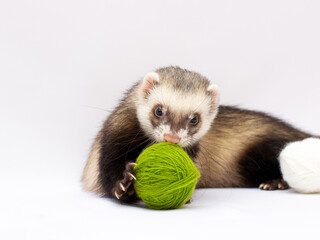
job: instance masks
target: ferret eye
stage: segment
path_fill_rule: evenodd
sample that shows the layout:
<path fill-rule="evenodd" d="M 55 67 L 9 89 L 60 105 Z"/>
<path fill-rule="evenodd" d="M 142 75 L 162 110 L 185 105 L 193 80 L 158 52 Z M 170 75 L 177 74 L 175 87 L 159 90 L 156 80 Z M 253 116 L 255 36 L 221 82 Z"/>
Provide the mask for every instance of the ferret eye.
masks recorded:
<path fill-rule="evenodd" d="M 194 126 L 197 125 L 199 120 L 198 119 L 198 115 L 196 115 L 190 120 L 190 124 Z"/>
<path fill-rule="evenodd" d="M 155 110 L 155 114 L 154 112 L 155 116 L 160 117 L 164 116 L 163 115 L 163 112 L 161 107 L 157 107 Z"/>

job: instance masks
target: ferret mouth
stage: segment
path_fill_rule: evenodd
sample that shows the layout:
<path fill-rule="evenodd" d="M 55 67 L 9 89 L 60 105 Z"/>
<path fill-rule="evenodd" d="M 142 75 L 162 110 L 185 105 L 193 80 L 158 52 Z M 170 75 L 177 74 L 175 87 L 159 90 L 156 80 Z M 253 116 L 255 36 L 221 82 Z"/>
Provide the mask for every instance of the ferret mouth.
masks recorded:
<path fill-rule="evenodd" d="M 166 136 L 165 138 L 165 134 L 154 133 L 152 137 L 154 139 L 154 143 L 160 143 L 167 142 L 171 142 L 172 144 L 176 144 L 182 147 L 182 148 L 186 148 L 191 146 L 192 144 L 188 139 L 172 136 L 170 137 Z"/>
<path fill-rule="evenodd" d="M 183 148 L 187 148 L 188 146 L 188 145 L 184 143 L 186 142 L 181 141 L 177 143 L 172 143 L 171 141 L 172 144 L 176 144 Z M 160 140 L 156 140 L 157 143 L 163 143 L 168 141 L 162 140 L 158 141 Z"/>

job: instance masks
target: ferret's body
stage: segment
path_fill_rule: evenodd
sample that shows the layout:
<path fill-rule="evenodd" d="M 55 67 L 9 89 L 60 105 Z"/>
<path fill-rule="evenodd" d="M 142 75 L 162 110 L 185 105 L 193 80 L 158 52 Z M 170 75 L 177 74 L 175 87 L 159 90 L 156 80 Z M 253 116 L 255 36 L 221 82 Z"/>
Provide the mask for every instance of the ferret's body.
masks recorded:
<path fill-rule="evenodd" d="M 161 69 L 154 73 L 148 75 L 129 90 L 125 97 L 105 122 L 94 143 L 83 176 L 82 181 L 85 189 L 100 195 L 117 198 L 125 202 L 135 201 L 136 197 L 133 187 L 130 183 L 133 179 L 133 172 L 128 169 L 128 163 L 134 162 L 143 149 L 156 142 L 168 141 L 180 144 L 188 153 L 195 163 L 201 174 L 197 188 L 222 187 L 258 187 L 262 183 L 282 178 L 278 158 L 279 153 L 287 143 L 304 139 L 311 136 L 283 122 L 260 112 L 248 111 L 232 107 L 222 106 L 218 107 L 218 89 L 214 86 L 209 84 L 208 80 L 199 74 L 178 68 L 171 67 Z"/>
<path fill-rule="evenodd" d="M 194 161 L 202 176 L 197 186 L 202 188 L 215 187 L 257 187 L 262 183 L 272 180 L 282 178 L 279 165 L 278 156 L 280 152 L 287 143 L 304 139 L 311 136 L 290 126 L 279 120 L 262 113 L 224 106 L 220 106 L 219 112 L 207 134 L 200 140 L 199 152 Z"/>

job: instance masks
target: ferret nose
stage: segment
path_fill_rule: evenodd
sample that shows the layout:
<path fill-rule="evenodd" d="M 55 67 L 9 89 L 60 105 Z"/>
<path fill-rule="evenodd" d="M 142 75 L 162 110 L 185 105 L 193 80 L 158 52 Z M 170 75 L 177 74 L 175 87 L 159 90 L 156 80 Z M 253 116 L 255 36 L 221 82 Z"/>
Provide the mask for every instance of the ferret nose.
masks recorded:
<path fill-rule="evenodd" d="M 165 142 L 168 142 L 176 144 L 182 139 L 176 135 L 170 134 L 164 134 L 164 138 Z"/>

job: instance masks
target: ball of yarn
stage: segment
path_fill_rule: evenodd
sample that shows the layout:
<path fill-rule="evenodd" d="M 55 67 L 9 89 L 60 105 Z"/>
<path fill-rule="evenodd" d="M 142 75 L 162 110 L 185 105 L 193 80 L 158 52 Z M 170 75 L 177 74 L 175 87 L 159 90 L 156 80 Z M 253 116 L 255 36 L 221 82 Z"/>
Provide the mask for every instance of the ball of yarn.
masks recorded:
<path fill-rule="evenodd" d="M 300 193 L 320 193 L 320 139 L 316 138 L 308 138 L 303 140 L 290 143 L 282 150 L 279 157 L 281 170 L 284 179 L 288 182 L 289 186 L 295 190 Z"/>
<path fill-rule="evenodd" d="M 136 178 L 134 185 L 135 190 L 137 194 L 146 204 L 149 208 L 156 209 L 173 209 L 178 208 L 187 202 L 193 193 L 200 174 L 192 161 L 188 155 L 179 145 L 169 143 L 158 143 L 151 146 L 146 149 L 141 153 L 136 162 L 137 164 L 134 169 Z"/>

